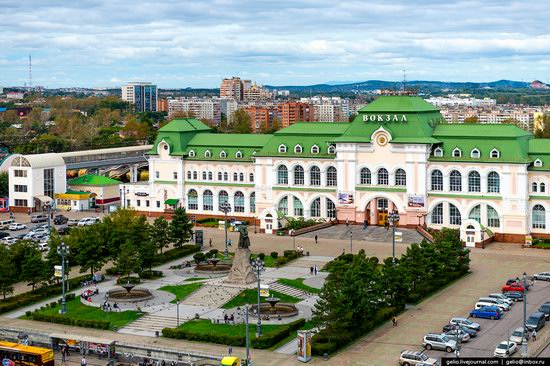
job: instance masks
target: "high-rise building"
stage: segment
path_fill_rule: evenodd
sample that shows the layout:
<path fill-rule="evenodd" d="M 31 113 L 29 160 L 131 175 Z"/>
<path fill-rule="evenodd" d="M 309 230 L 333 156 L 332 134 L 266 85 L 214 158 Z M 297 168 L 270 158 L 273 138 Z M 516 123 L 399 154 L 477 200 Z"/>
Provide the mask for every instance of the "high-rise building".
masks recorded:
<path fill-rule="evenodd" d="M 277 111 L 274 107 L 258 106 L 249 106 L 244 108 L 244 109 L 251 118 L 251 127 L 253 132 L 259 132 L 263 129 L 268 129 L 272 128 L 273 124 L 273 119 L 277 116 Z"/>
<path fill-rule="evenodd" d="M 122 99 L 134 105 L 136 110 L 140 112 L 150 111 L 157 112 L 157 101 L 158 95 L 157 90 L 157 86 L 149 82 L 131 82 L 126 85 L 122 86 L 121 90 L 122 92 Z"/>
<path fill-rule="evenodd" d="M 243 100 L 243 83 L 239 77 L 232 77 L 231 79 L 225 78 L 222 82 L 220 86 L 220 98 L 231 98 L 235 99 L 239 101 Z"/>
<path fill-rule="evenodd" d="M 168 110 L 168 100 L 166 99 L 159 99 L 158 102 L 157 107 L 157 111 L 162 112 L 167 112 Z"/>
<path fill-rule="evenodd" d="M 313 121 L 330 122 L 347 122 L 349 117 L 349 100 L 338 97 L 324 97 L 314 96 L 316 97 L 302 98 L 299 100 L 302 102 L 311 104 L 313 109 Z"/>
<path fill-rule="evenodd" d="M 220 99 L 216 98 L 180 98 L 176 99 L 172 99 L 168 101 L 168 107 L 169 115 L 172 116 L 179 112 L 187 112 L 192 114 L 196 119 L 205 119 L 211 121 L 216 124 L 219 124 L 221 120 L 221 116 Z"/>
<path fill-rule="evenodd" d="M 4 87 L 0 86 L 0 94 L 3 94 L 3 88 Z"/>
<path fill-rule="evenodd" d="M 233 114 L 238 108 L 238 104 L 236 100 L 232 98 L 221 98 L 220 101 L 221 113 L 223 113 L 226 118 L 228 123 L 231 123 L 233 118 Z"/>
<path fill-rule="evenodd" d="M 287 127 L 299 121 L 313 121 L 313 110 L 310 104 L 301 102 L 296 102 L 291 101 L 287 102 L 278 104 L 278 115 L 280 122 L 281 127 Z"/>

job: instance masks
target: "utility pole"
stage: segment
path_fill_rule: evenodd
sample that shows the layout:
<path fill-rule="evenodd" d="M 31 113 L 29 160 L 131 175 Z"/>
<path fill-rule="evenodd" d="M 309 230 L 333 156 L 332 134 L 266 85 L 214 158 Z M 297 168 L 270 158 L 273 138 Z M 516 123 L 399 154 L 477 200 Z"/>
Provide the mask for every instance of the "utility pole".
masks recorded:
<path fill-rule="evenodd" d="M 396 224 L 399 220 L 399 215 L 397 212 L 393 211 L 388 216 L 388 220 L 391 222 L 392 226 L 392 260 L 394 264 L 395 262 L 395 228 Z"/>
<path fill-rule="evenodd" d="M 256 336 L 259 337 L 262 335 L 261 322 L 260 299 L 260 275 L 265 269 L 264 262 L 258 258 L 257 258 L 252 262 L 252 266 L 257 276 L 257 314 L 258 318 L 257 323 L 257 331 Z"/>
<path fill-rule="evenodd" d="M 525 271 L 523 274 L 523 326 L 524 332 L 527 331 L 526 324 L 527 316 L 526 318 L 527 310 L 527 299 L 526 294 L 527 290 L 526 283 L 526 277 L 527 275 Z M 524 344 L 524 357 L 528 357 L 528 341 L 524 342 L 521 343 Z"/>
<path fill-rule="evenodd" d="M 228 259 L 228 242 L 227 223 L 227 213 L 231 210 L 231 206 L 228 202 L 224 202 L 219 206 L 220 208 L 224 213 L 224 219 L 225 239 L 225 250 L 224 255 L 225 259 Z"/>
<path fill-rule="evenodd" d="M 69 253 L 69 249 L 67 245 L 66 245 L 64 241 L 62 241 L 60 245 L 59 245 L 57 249 L 57 253 L 61 256 L 62 276 L 62 293 L 61 310 L 60 314 L 66 314 L 67 310 L 66 308 L 65 287 L 65 258 Z"/>

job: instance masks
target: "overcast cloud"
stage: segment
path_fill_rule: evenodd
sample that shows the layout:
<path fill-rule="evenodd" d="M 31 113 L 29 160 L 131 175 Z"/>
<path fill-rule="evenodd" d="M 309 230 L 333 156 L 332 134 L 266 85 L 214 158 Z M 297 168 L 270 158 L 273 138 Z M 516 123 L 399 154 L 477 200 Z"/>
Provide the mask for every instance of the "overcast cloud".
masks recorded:
<path fill-rule="evenodd" d="M 130 80 L 152 81 L 162 87 L 218 87 L 221 78 L 236 75 L 257 80 L 260 84 L 283 85 L 299 85 L 336 81 L 360 81 L 370 79 L 399 80 L 405 68 L 410 80 L 489 81 L 501 79 L 526 80 L 540 79 L 546 82 L 550 75 L 550 6 L 547 0 L 508 1 L 504 0 L 439 1 L 387 0 L 372 1 L 296 0 L 197 0 L 193 1 L 173 0 L 144 1 L 140 0 L 0 0 L 0 33 L 3 37 L 0 52 L 0 85 L 21 85 L 28 81 L 28 53 L 33 56 L 33 84 L 50 87 L 65 86 L 115 86 Z"/>

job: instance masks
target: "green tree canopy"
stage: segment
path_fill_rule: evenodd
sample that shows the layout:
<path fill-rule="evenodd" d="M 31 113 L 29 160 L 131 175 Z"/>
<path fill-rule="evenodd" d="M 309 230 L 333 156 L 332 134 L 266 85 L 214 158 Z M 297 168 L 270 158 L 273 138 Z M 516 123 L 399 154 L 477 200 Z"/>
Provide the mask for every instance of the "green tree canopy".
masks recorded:
<path fill-rule="evenodd" d="M 162 253 L 163 249 L 168 247 L 171 242 L 171 239 L 169 229 L 169 223 L 163 216 L 159 216 L 161 217 L 156 218 L 151 227 L 150 232 L 150 238 L 158 250 Z"/>
<path fill-rule="evenodd" d="M 172 241 L 176 247 L 180 248 L 181 247 L 192 238 L 193 232 L 193 224 L 188 217 L 184 208 L 178 207 L 174 212 L 170 226 L 170 233 Z"/>

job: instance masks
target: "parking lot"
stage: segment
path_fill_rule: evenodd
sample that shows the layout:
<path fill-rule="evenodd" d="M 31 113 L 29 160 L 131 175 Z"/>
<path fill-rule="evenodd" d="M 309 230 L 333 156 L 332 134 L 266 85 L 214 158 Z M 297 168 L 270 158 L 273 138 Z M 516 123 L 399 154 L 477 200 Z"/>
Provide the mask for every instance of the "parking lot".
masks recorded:
<path fill-rule="evenodd" d="M 505 312 L 504 317 L 499 320 L 482 319 L 478 318 L 474 319 L 469 317 L 469 319 L 480 324 L 481 328 L 476 337 L 472 338 L 466 342 L 460 344 L 460 357 L 493 357 L 494 350 L 499 343 L 509 339 L 509 335 L 518 327 L 523 327 L 523 302 L 515 302 L 509 311 Z M 539 306 L 545 302 L 550 300 L 550 283 L 545 281 L 536 281 L 535 285 L 531 287 L 527 294 L 527 317 L 538 310 Z M 438 359 L 445 357 L 450 358 L 455 357 L 454 353 L 447 353 L 443 351 L 430 350 L 425 352 L 428 356 Z M 432 332 L 436 333 L 440 333 L 445 324 L 434 324 Z M 464 301 L 470 303 L 472 310 L 478 298 L 465 298 Z M 539 333 L 547 332 L 550 328 L 549 322 Z M 470 314 L 457 314 L 453 315 L 466 317 Z M 498 293 L 501 288 L 495 288 L 493 292 Z M 505 284 L 507 278 L 503 278 L 502 283 Z M 532 340 L 528 343 L 532 344 Z"/>

